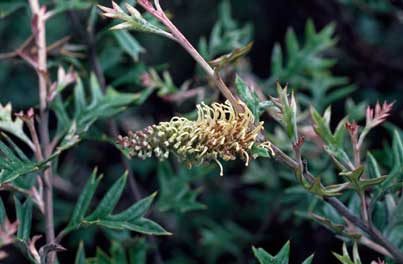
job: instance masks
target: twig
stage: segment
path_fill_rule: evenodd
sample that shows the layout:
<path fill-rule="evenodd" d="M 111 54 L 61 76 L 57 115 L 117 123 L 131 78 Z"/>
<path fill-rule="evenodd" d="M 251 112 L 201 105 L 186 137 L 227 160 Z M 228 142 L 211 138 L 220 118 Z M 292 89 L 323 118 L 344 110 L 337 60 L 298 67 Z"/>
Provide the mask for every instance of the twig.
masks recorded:
<path fill-rule="evenodd" d="M 47 101 L 48 90 L 47 85 L 47 58 L 46 35 L 45 17 L 46 13 L 46 7 L 41 7 L 38 0 L 29 0 L 31 10 L 33 14 L 33 33 L 35 37 L 35 42 L 38 50 L 37 61 L 38 68 L 36 69 L 39 81 L 40 118 L 39 123 L 39 130 L 43 156 L 45 159 L 51 154 L 48 153 L 49 137 L 49 132 L 48 123 L 49 115 Z M 53 197 L 52 176 L 52 169 L 50 165 L 50 168 L 46 169 L 43 174 L 45 185 L 44 183 L 45 203 L 45 231 L 47 244 L 53 244 L 55 238 L 53 212 Z M 56 255 L 54 251 L 49 253 L 48 263 L 51 264 L 55 263 Z"/>
<path fill-rule="evenodd" d="M 395 261 L 402 264 L 403 262 L 403 253 L 394 245 L 390 242 L 374 227 L 370 226 L 361 219 L 351 213 L 349 210 L 341 201 L 334 197 L 323 197 L 323 200 L 332 206 L 338 213 L 344 217 L 349 221 L 355 226 L 359 228 L 367 234 L 371 239 L 373 243 L 381 245 L 384 248 L 392 255 Z M 297 162 L 282 151 L 276 146 L 272 144 L 273 151 L 275 152 L 277 159 L 288 167 L 294 170 L 298 168 L 299 164 Z M 305 170 L 304 175 L 309 181 L 315 178 L 312 174 Z"/>

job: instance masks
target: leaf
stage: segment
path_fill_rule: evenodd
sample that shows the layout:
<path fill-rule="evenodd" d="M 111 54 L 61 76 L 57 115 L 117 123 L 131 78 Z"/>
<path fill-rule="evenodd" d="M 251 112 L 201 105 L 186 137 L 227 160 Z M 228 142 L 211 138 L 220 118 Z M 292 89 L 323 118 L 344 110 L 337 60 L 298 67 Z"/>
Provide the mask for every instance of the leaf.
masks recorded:
<path fill-rule="evenodd" d="M 144 53 L 145 51 L 144 49 L 132 35 L 130 35 L 128 31 L 124 30 L 120 30 L 118 31 L 114 31 L 112 32 L 122 49 L 133 58 L 134 61 L 138 61 L 140 53 Z"/>
<path fill-rule="evenodd" d="M 288 264 L 289 262 L 290 243 L 288 241 L 275 256 L 273 256 L 266 252 L 264 249 L 260 248 L 256 249 L 255 247 L 252 247 L 253 252 L 255 256 L 258 260 L 260 264 Z"/>
<path fill-rule="evenodd" d="M 78 77 L 74 90 L 73 107 L 72 112 L 67 109 L 69 105 L 63 103 L 59 95 L 50 106 L 56 113 L 58 120 L 57 136 L 63 139 L 52 157 L 53 158 L 70 148 L 79 142 L 82 137 L 87 133 L 90 128 L 97 120 L 107 118 L 117 114 L 122 111 L 131 104 L 136 105 L 142 104 L 150 95 L 154 89 L 147 89 L 138 93 L 121 93 L 115 90 L 111 87 L 108 87 L 104 95 L 99 84 L 94 74 L 91 74 L 90 81 L 90 88 L 91 96 L 87 102 L 86 96 L 83 83 Z M 74 113 L 71 117 L 67 114 L 69 111 Z"/>
<path fill-rule="evenodd" d="M 110 214 L 116 205 L 120 198 L 126 183 L 127 177 L 127 172 L 125 172 L 125 174 L 116 181 L 101 200 L 97 207 L 92 214 L 85 218 L 87 222 L 88 221 L 91 221 L 96 219 L 100 219 L 104 218 Z"/>
<path fill-rule="evenodd" d="M 90 177 L 81 193 L 79 198 L 74 209 L 73 214 L 68 225 L 68 228 L 74 228 L 78 226 L 84 218 L 90 204 L 92 198 L 102 177 L 103 176 L 97 177 L 97 169 L 94 169 L 93 172 Z"/>
<path fill-rule="evenodd" d="M 314 254 L 310 255 L 306 260 L 304 260 L 302 264 L 311 264 L 313 260 L 314 256 Z"/>
<path fill-rule="evenodd" d="M 17 238 L 27 243 L 29 239 L 30 235 L 32 219 L 32 204 L 33 206 L 31 199 L 27 199 L 22 206 L 18 198 L 14 197 L 15 204 L 16 210 L 16 215 L 19 225 L 18 224 Z"/>
<path fill-rule="evenodd" d="M 331 220 L 328 218 L 315 214 L 311 214 L 312 218 L 319 223 L 328 229 L 336 234 L 342 235 L 349 238 L 354 239 L 360 239 L 362 235 L 358 232 L 350 232 L 344 225 L 335 223 Z"/>
<path fill-rule="evenodd" d="M 82 192 L 75 207 L 73 214 L 67 227 L 62 231 L 64 236 L 75 229 L 85 226 L 95 225 L 110 229 L 119 230 L 128 230 L 151 235 L 171 235 L 166 230 L 156 223 L 148 219 L 144 218 L 144 216 L 150 207 L 152 202 L 156 195 L 155 193 L 139 201 L 120 213 L 113 215 L 111 214 L 120 198 L 126 183 L 127 173 L 120 177 L 109 189 L 101 200 L 96 208 L 89 216 L 85 216 L 92 198 L 101 179 L 101 176 L 97 177 L 97 171 L 94 170 Z"/>
<path fill-rule="evenodd" d="M 288 88 L 286 85 L 283 89 L 278 81 L 277 84 L 277 90 L 278 98 L 271 98 L 272 103 L 278 108 L 280 113 L 278 119 L 286 130 L 288 136 L 294 144 L 298 140 L 297 123 L 296 114 L 297 116 L 297 107 L 296 100 L 292 92 L 290 99 L 288 97 Z"/>
<path fill-rule="evenodd" d="M 23 129 L 23 120 L 17 117 L 14 121 L 12 118 L 12 105 L 8 104 L 4 106 L 0 104 L 0 130 L 6 131 L 7 132 L 17 137 L 27 144 L 31 149 L 34 149 L 34 146 L 31 140 L 25 133 Z"/>
<path fill-rule="evenodd" d="M 206 208 L 205 205 L 197 201 L 197 199 L 201 192 L 200 188 L 196 189 L 192 189 L 190 185 L 191 178 L 189 176 L 190 173 L 193 179 L 198 176 L 197 170 L 192 170 L 192 172 L 185 170 L 179 170 L 179 172 L 174 172 L 171 166 L 167 162 L 163 162 L 159 164 L 158 171 L 158 177 L 160 189 L 160 193 L 159 198 L 157 203 L 158 207 L 161 211 L 177 211 L 181 213 L 197 210 L 201 210 Z"/>
<path fill-rule="evenodd" d="M 230 1 L 226 0 L 221 2 L 218 9 L 219 11 L 217 16 L 219 19 L 213 27 L 207 43 L 206 38 L 202 38 L 199 43 L 199 49 L 202 55 L 209 60 L 213 59 L 220 55 L 224 54 L 229 53 L 239 48 L 244 47 L 251 42 L 253 33 L 253 28 L 251 24 L 246 24 L 241 26 L 236 22 L 232 16 L 231 12 L 231 8 Z"/>
<path fill-rule="evenodd" d="M 78 249 L 76 255 L 74 264 L 84 264 L 86 263 L 85 256 L 84 244 L 83 241 L 80 241 Z"/>
<path fill-rule="evenodd" d="M 221 56 L 213 60 L 208 62 L 214 69 L 216 71 L 218 71 L 228 64 L 232 64 L 236 62 L 240 58 L 246 55 L 251 49 L 253 45 L 252 41 L 246 45 L 246 46 L 234 49 L 232 52 Z"/>
<path fill-rule="evenodd" d="M 316 177 L 314 181 L 308 189 L 308 191 L 322 197 L 330 196 L 328 197 L 341 195 L 341 192 L 339 192 L 345 188 L 345 186 L 343 185 L 341 185 L 335 188 L 328 187 L 324 187 L 321 183 L 321 181 L 320 177 Z"/>
<path fill-rule="evenodd" d="M 156 192 L 151 195 L 145 198 L 140 200 L 127 209 L 122 212 L 108 217 L 108 220 L 117 221 L 131 221 L 143 217 L 149 209 L 151 205 L 157 194 L 157 192 Z"/>
<path fill-rule="evenodd" d="M 354 242 L 353 251 L 353 258 L 352 260 L 348 252 L 347 247 L 345 243 L 343 243 L 343 255 L 339 255 L 339 254 L 333 252 L 333 254 L 341 263 L 346 264 L 361 264 L 361 261 L 358 252 L 357 244 L 355 243 Z"/>
<path fill-rule="evenodd" d="M 376 178 L 368 179 L 361 179 L 361 175 L 362 176 L 364 172 L 364 168 L 365 167 L 361 166 L 356 169 L 352 171 L 342 172 L 339 174 L 348 178 L 348 180 L 352 183 L 352 187 L 357 193 L 361 194 L 367 189 L 380 184 L 388 177 L 386 176 L 381 176 Z"/>
<path fill-rule="evenodd" d="M 14 180 L 21 176 L 31 173 L 39 171 L 47 166 L 45 162 L 37 163 L 30 161 L 16 145 L 7 136 L 3 135 L 7 140 L 10 145 L 11 145 L 12 149 L 0 140 L 0 185 Z"/>
<path fill-rule="evenodd" d="M 260 117 L 259 104 L 260 101 L 258 97 L 255 92 L 251 90 L 243 80 L 237 75 L 235 81 L 235 87 L 237 91 L 237 93 L 240 97 L 241 99 L 247 106 L 250 109 L 254 116 L 256 121 L 259 121 Z"/>
<path fill-rule="evenodd" d="M 368 156 L 367 163 L 367 170 L 369 178 L 376 178 L 381 177 L 381 175 L 378 163 L 370 151 L 369 153 L 368 151 L 367 156 Z"/>
<path fill-rule="evenodd" d="M 106 228 L 120 230 L 128 230 L 144 234 L 151 235 L 172 235 L 168 232 L 166 230 L 156 223 L 148 219 L 144 218 L 140 218 L 132 222 L 120 221 L 101 220 L 89 221 L 85 221 L 85 224 L 92 224 L 101 226 Z"/>
<path fill-rule="evenodd" d="M 260 147 L 255 144 L 252 147 L 251 151 L 254 159 L 259 158 L 257 157 L 267 158 L 272 156 L 268 149 L 266 148 Z"/>
<path fill-rule="evenodd" d="M 335 145 L 336 141 L 333 136 L 330 130 L 329 125 L 323 117 L 318 113 L 314 107 L 310 108 L 311 115 L 314 125 L 314 129 L 317 134 L 324 140 L 326 144 L 331 145 Z"/>
<path fill-rule="evenodd" d="M 116 25 L 111 28 L 111 30 L 122 30 L 127 29 L 139 31 L 144 32 L 152 33 L 167 37 L 170 37 L 169 33 L 162 29 L 159 25 L 157 26 L 151 23 L 146 19 L 142 16 L 140 12 L 132 6 L 126 3 L 126 7 L 129 13 L 124 12 L 118 5 L 112 2 L 114 9 L 98 5 L 98 8 L 102 10 L 102 16 L 109 17 L 119 19 L 125 21 L 120 24 Z"/>
<path fill-rule="evenodd" d="M 282 51 L 281 45 L 277 43 L 273 46 L 271 61 L 271 74 L 264 84 L 265 90 L 269 90 L 278 80 L 287 82 L 296 89 L 303 89 L 307 91 L 306 99 L 299 102 L 306 106 L 313 105 L 321 111 L 329 104 L 349 94 L 354 91 L 355 87 L 349 84 L 348 78 L 338 77 L 331 76 L 331 68 L 337 60 L 328 58 L 327 51 L 335 46 L 336 38 L 334 35 L 335 29 L 335 24 L 330 24 L 324 27 L 321 31 L 317 32 L 312 21 L 308 20 L 305 27 L 305 33 L 302 42 L 299 42 L 295 33 L 291 28 L 287 30 L 285 41 L 285 47 Z"/>

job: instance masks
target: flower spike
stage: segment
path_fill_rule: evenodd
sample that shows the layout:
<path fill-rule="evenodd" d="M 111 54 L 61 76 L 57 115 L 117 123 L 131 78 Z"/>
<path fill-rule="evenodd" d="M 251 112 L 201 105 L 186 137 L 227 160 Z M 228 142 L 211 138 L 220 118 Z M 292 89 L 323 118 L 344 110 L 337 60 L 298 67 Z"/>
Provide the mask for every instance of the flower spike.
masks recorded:
<path fill-rule="evenodd" d="M 245 165 L 248 166 L 250 159 L 253 158 L 252 149 L 255 146 L 266 149 L 273 153 L 270 142 L 257 142 L 257 138 L 263 127 L 263 121 L 253 128 L 254 118 L 250 110 L 241 102 L 246 112 L 241 113 L 236 113 L 232 105 L 227 100 L 224 104 L 214 103 L 210 106 L 203 103 L 197 105 L 198 117 L 196 121 L 192 121 L 182 117 L 174 117 L 168 122 L 162 122 L 157 125 L 153 125 L 146 128 L 143 131 L 131 132 L 125 137 L 120 136 L 117 141 L 124 149 L 128 149 L 129 156 L 145 159 L 154 156 L 162 160 L 167 159 L 172 152 L 174 154 L 189 167 L 207 162 L 215 161 L 220 167 L 221 172 L 220 175 L 223 175 L 223 169 L 219 159 L 226 161 L 239 158 L 245 161 Z"/>

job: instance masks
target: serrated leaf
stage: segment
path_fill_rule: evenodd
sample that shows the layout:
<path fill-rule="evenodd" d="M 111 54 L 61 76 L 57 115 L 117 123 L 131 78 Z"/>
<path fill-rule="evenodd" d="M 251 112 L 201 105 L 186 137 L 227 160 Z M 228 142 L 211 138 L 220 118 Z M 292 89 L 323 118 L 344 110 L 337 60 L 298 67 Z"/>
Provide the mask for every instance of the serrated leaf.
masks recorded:
<path fill-rule="evenodd" d="M 85 217 L 86 221 L 91 221 L 96 219 L 100 219 L 104 218 L 110 214 L 116 205 L 120 198 L 125 186 L 127 178 L 127 171 L 123 176 L 118 179 L 111 187 L 102 199 L 92 214 L 87 217 Z"/>

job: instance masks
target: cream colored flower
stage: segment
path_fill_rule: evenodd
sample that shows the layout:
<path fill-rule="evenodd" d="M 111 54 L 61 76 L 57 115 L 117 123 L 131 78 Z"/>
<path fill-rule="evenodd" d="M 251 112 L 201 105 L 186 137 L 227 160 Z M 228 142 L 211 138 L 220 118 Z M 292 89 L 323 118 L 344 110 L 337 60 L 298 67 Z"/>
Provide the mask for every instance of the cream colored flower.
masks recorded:
<path fill-rule="evenodd" d="M 245 161 L 246 167 L 252 157 L 251 151 L 253 146 L 262 147 L 268 149 L 273 154 L 270 142 L 256 143 L 259 132 L 263 129 L 263 122 L 260 122 L 257 126 L 253 126 L 254 122 L 254 117 L 250 110 L 242 103 L 241 103 L 245 110 L 243 113 L 236 113 L 231 104 L 227 100 L 224 104 L 214 103 L 210 106 L 203 104 L 197 105 L 198 117 L 195 122 L 183 117 L 174 117 L 168 122 L 162 122 L 157 125 L 153 125 L 135 133 L 131 132 L 125 137 L 120 136 L 118 142 L 125 148 L 129 149 L 129 154 L 131 157 L 148 158 L 154 155 L 161 160 L 167 159 L 171 153 L 175 154 L 181 162 L 185 162 L 188 167 L 195 165 L 199 165 L 205 162 L 216 161 L 220 167 L 221 171 L 220 175 L 224 175 L 220 159 L 226 161 L 240 158 Z"/>

